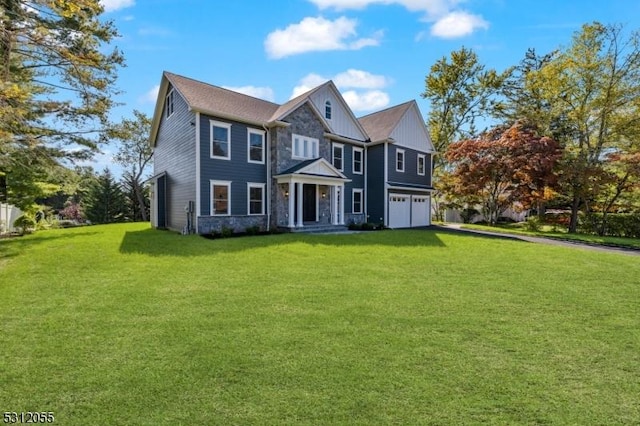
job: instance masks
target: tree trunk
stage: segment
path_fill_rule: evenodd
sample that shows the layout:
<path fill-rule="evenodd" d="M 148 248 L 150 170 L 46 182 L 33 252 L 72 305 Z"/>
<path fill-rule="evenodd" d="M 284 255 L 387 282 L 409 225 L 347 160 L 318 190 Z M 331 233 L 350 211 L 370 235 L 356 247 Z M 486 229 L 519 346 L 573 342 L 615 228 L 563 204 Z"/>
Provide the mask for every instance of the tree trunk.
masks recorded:
<path fill-rule="evenodd" d="M 134 185 L 134 192 L 135 192 L 142 219 L 142 221 L 147 222 L 148 218 L 146 210 L 146 206 L 143 194 L 142 193 L 142 189 L 139 183 L 139 178 L 136 178 L 133 183 Z"/>
<path fill-rule="evenodd" d="M 571 209 L 571 216 L 569 225 L 568 230 L 569 233 L 577 233 L 578 216 L 580 204 L 580 199 L 578 196 L 574 196 L 573 199 Z"/>

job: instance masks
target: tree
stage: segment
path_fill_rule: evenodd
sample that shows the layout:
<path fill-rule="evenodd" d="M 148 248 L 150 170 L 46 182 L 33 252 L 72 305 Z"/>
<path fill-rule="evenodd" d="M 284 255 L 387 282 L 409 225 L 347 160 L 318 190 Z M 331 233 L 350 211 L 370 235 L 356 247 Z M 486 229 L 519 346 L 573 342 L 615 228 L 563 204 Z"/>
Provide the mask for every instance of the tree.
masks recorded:
<path fill-rule="evenodd" d="M 149 188 L 140 184 L 136 177 L 129 172 L 125 172 L 122 177 L 121 184 L 125 201 L 125 212 L 128 220 L 135 221 L 147 221 L 149 216 L 150 201 L 149 198 Z M 140 199 L 142 199 L 142 204 L 140 204 Z"/>
<path fill-rule="evenodd" d="M 147 193 L 144 189 L 142 179 L 147 168 L 151 164 L 153 152 L 152 148 L 148 141 L 151 125 L 151 119 L 140 111 L 134 110 L 133 112 L 135 120 L 125 119 L 120 123 L 112 128 L 109 134 L 111 137 L 120 141 L 120 147 L 114 159 L 126 169 L 124 175 L 125 181 L 130 188 L 137 207 L 133 210 L 137 213 L 133 216 L 137 216 L 138 212 L 142 221 L 148 221 L 148 207 L 149 203 Z"/>
<path fill-rule="evenodd" d="M 518 122 L 509 128 L 498 127 L 484 133 L 478 139 L 467 139 L 450 145 L 445 153 L 446 160 L 450 162 L 452 170 L 446 180 L 449 192 L 461 198 L 470 206 L 481 204 L 483 215 L 494 225 L 502 212 L 517 203 L 524 209 L 530 208 L 545 197 L 546 190 L 555 184 L 554 169 L 562 153 L 556 141 L 547 137 L 540 137 L 532 126 Z"/>
<path fill-rule="evenodd" d="M 124 63 L 121 52 L 104 53 L 104 46 L 109 44 L 117 34 L 112 22 L 99 19 L 103 9 L 98 0 L 0 0 L 0 139 L 0 172 L 8 176 L 9 189 L 13 180 L 10 175 L 19 175 L 26 186 L 29 179 L 37 183 L 47 168 L 63 159 L 86 158 L 96 150 L 98 136 L 107 124 L 107 115 L 114 102 L 117 92 L 114 87 L 117 68 Z"/>
<path fill-rule="evenodd" d="M 111 223 L 124 221 L 125 217 L 124 212 L 125 199 L 121 187 L 114 178 L 112 174 L 107 168 L 99 175 L 91 186 L 84 199 L 83 206 L 86 218 L 95 223 Z"/>
<path fill-rule="evenodd" d="M 531 86 L 539 91 L 551 106 L 553 116 L 562 117 L 564 125 L 556 134 L 564 148 L 564 154 L 561 180 L 563 184 L 562 192 L 567 196 L 572 211 L 569 232 L 576 232 L 579 210 L 587 206 L 590 198 L 600 199 L 602 187 L 594 177 L 601 176 L 605 173 L 606 156 L 610 153 L 625 154 L 636 149 L 640 135 L 640 126 L 638 118 L 640 114 L 640 35 L 636 32 L 625 38 L 621 26 L 606 26 L 596 22 L 585 26 L 573 36 L 572 44 L 539 70 L 531 73 Z M 620 179 L 624 179 L 624 174 L 620 174 Z"/>

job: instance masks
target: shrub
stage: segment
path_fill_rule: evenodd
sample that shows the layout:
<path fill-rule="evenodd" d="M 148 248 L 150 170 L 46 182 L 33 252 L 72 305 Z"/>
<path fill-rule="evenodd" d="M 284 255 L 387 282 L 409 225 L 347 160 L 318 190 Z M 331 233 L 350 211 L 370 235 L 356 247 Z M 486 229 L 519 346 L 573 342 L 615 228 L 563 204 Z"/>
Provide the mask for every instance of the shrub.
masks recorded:
<path fill-rule="evenodd" d="M 364 224 L 359 224 L 352 222 L 348 225 L 348 229 L 351 230 L 362 230 Z"/>
<path fill-rule="evenodd" d="M 223 226 L 220 232 L 220 236 L 223 238 L 227 238 L 233 236 L 233 229 L 229 227 L 225 226 Z"/>
<path fill-rule="evenodd" d="M 617 214 L 611 213 L 607 215 L 607 222 L 604 228 L 604 235 L 609 236 L 621 237 L 640 238 L 640 214 Z M 581 218 L 578 228 L 580 232 L 589 234 L 600 235 L 603 228 L 603 214 L 599 213 L 591 213 Z"/>
<path fill-rule="evenodd" d="M 538 216 L 530 216 L 525 223 L 525 227 L 524 225 L 525 230 L 532 232 L 539 232 L 541 229 L 542 224 Z"/>
<path fill-rule="evenodd" d="M 20 228 L 20 234 L 31 233 L 36 227 L 36 222 L 33 216 L 27 213 L 26 213 L 18 217 L 14 222 L 14 226 Z"/>
<path fill-rule="evenodd" d="M 250 226 L 246 228 L 245 229 L 245 233 L 248 235 L 258 235 L 260 232 L 260 227 L 256 225 L 252 226 Z"/>

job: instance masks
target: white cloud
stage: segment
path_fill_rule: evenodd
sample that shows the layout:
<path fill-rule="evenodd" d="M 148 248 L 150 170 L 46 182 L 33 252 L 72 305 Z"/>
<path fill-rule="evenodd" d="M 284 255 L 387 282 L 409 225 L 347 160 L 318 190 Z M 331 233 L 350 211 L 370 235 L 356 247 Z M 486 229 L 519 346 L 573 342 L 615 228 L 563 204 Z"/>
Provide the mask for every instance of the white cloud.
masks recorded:
<path fill-rule="evenodd" d="M 106 12 L 110 12 L 125 8 L 135 6 L 135 0 L 100 0 L 99 2 L 103 7 Z"/>
<path fill-rule="evenodd" d="M 139 102 L 144 104 L 151 103 L 156 103 L 160 87 L 159 85 L 156 85 L 153 87 L 144 94 L 139 97 L 138 100 Z"/>
<path fill-rule="evenodd" d="M 316 18 L 306 17 L 299 23 L 290 25 L 284 29 L 277 29 L 268 35 L 264 43 L 267 54 L 271 59 L 278 59 L 297 54 L 315 51 L 344 50 L 358 50 L 364 47 L 379 45 L 382 32 L 377 32 L 372 37 L 357 39 L 357 20 L 341 17 L 333 21 L 320 17 Z"/>
<path fill-rule="evenodd" d="M 433 26 L 430 33 L 434 36 L 444 38 L 456 38 L 465 36 L 471 34 L 477 29 L 486 29 L 489 27 L 489 23 L 480 16 L 470 14 L 466 12 L 453 12 L 438 20 Z"/>
<path fill-rule="evenodd" d="M 414 12 L 424 12 L 427 19 L 432 19 L 436 17 L 444 15 L 457 6 L 462 0 L 308 0 L 322 10 L 327 9 L 344 10 L 355 9 L 359 10 L 375 4 L 384 5 L 399 5 L 404 7 L 408 10 Z"/>
<path fill-rule="evenodd" d="M 366 111 L 370 111 L 382 108 L 388 105 L 390 101 L 389 95 L 385 92 L 378 89 L 383 89 L 391 83 L 391 79 L 381 75 L 376 75 L 366 71 L 353 69 L 348 70 L 337 74 L 331 78 L 339 89 L 352 89 L 341 93 L 348 105 L 356 112 Z M 304 77 L 294 89 L 291 98 L 298 96 L 331 79 L 314 73 L 311 73 Z"/>
<path fill-rule="evenodd" d="M 238 87 L 234 87 L 224 86 L 224 88 L 240 93 L 272 102 L 275 100 L 275 95 L 273 89 L 269 87 L 244 86 Z"/>
<path fill-rule="evenodd" d="M 352 110 L 356 112 L 374 111 L 385 107 L 391 102 L 388 94 L 379 90 L 372 90 L 361 92 L 351 90 L 343 93 L 342 94 L 345 100 Z"/>

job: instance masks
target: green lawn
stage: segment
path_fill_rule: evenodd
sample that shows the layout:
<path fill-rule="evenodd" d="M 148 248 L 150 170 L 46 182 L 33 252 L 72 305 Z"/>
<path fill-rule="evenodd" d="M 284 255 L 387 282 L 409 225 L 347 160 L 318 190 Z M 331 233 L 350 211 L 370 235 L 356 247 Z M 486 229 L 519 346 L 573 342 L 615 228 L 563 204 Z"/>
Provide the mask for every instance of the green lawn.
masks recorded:
<path fill-rule="evenodd" d="M 629 238 L 602 236 L 583 234 L 570 234 L 566 232 L 560 232 L 548 225 L 544 225 L 542 230 L 535 232 L 531 231 L 527 231 L 523 223 L 514 223 L 512 224 L 499 224 L 494 226 L 473 224 L 466 224 L 462 225 L 463 228 L 496 232 L 520 235 L 525 235 L 571 241 L 583 242 L 589 244 L 640 249 L 640 239 L 636 238 Z"/>
<path fill-rule="evenodd" d="M 4 411 L 53 411 L 59 425 L 333 424 L 577 424 L 639 424 L 640 415 L 640 258 L 441 231 L 389 231 L 342 235 L 278 235 L 215 240 L 151 230 L 144 223 L 46 231 L 14 240 L 0 240 L 0 409 Z"/>

